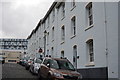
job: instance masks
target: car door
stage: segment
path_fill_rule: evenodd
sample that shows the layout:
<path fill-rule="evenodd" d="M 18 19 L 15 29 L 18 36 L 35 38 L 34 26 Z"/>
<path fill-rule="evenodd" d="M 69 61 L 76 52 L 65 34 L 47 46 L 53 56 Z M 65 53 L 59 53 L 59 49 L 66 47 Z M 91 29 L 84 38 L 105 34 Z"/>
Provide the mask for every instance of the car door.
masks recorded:
<path fill-rule="evenodd" d="M 34 60 L 31 62 L 30 68 L 31 72 L 33 72 Z"/>
<path fill-rule="evenodd" d="M 41 64 L 40 73 L 43 78 L 47 78 L 48 73 L 49 71 L 49 67 L 48 69 L 47 64 L 50 64 L 49 59 L 45 59 L 43 63 Z"/>

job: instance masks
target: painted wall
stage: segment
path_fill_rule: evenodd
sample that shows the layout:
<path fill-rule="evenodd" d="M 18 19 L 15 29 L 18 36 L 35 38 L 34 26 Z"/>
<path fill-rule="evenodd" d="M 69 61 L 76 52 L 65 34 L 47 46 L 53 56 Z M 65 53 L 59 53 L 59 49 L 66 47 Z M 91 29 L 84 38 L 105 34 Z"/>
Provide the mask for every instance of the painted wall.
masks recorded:
<path fill-rule="evenodd" d="M 65 17 L 63 18 L 61 17 L 61 13 L 62 7 L 60 6 L 59 8 L 55 8 L 55 18 L 54 22 L 53 19 L 52 15 L 53 11 L 49 14 L 50 20 L 49 24 L 47 24 L 48 18 L 45 21 L 39 28 L 37 32 L 33 34 L 31 38 L 30 39 L 30 43 L 31 45 L 29 51 L 32 54 L 36 54 L 37 50 L 40 46 L 43 50 L 44 48 L 44 33 L 45 29 L 48 33 L 49 31 L 49 42 L 46 43 L 46 53 L 48 49 L 50 54 L 54 57 L 60 57 L 61 55 L 61 51 L 64 50 L 65 56 L 66 57 L 72 62 L 73 62 L 73 46 L 76 45 L 77 45 L 77 51 L 79 58 L 77 64 L 77 68 L 80 69 L 97 68 L 101 68 L 108 67 L 108 77 L 111 78 L 118 78 L 118 72 L 120 72 L 120 70 L 118 70 L 118 61 L 118 37 L 118 3 L 114 2 L 115 3 L 110 2 L 106 3 L 102 2 L 93 2 L 93 27 L 91 27 L 91 28 L 87 26 L 86 9 L 87 2 L 80 2 L 82 3 L 77 2 L 75 8 L 71 7 L 71 3 L 70 2 L 66 2 L 65 5 Z M 94 51 L 94 56 L 95 60 L 94 62 L 94 66 L 89 67 L 85 67 L 89 65 L 86 49 L 86 41 L 90 39 L 93 39 Z M 71 18 L 74 16 L 76 16 L 76 35 L 74 36 L 71 35 Z M 65 28 L 65 40 L 63 43 L 61 40 L 61 28 L 64 24 Z M 54 35 L 54 40 L 52 37 L 52 28 L 54 27 L 55 34 Z M 52 47 L 53 49 L 53 54 L 52 51 Z M 44 25 L 45 23 L 45 27 Z"/>
<path fill-rule="evenodd" d="M 120 79 L 120 48 L 119 50 L 120 46 L 120 1 L 118 4 L 118 12 L 119 10 L 118 15 L 118 75 Z"/>

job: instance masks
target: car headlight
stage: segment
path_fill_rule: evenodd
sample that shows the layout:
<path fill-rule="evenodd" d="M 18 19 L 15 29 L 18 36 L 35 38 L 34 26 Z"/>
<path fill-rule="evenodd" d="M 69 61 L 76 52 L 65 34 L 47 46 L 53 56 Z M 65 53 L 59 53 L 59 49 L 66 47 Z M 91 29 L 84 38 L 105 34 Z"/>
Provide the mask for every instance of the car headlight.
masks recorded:
<path fill-rule="evenodd" d="M 39 68 L 41 66 L 39 65 L 35 65 L 36 68 Z"/>
<path fill-rule="evenodd" d="M 81 74 L 78 78 L 78 80 L 79 80 L 83 78 Z"/>
<path fill-rule="evenodd" d="M 62 74 L 58 73 L 56 73 L 55 71 L 54 76 L 58 77 L 62 77 Z"/>

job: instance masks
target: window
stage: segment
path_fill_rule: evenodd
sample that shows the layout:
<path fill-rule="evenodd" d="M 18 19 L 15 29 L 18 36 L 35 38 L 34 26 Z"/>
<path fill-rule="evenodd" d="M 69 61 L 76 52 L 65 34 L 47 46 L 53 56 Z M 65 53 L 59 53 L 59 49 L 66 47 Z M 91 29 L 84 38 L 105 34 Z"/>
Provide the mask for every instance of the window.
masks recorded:
<path fill-rule="evenodd" d="M 50 19 L 49 15 L 48 18 L 48 26 L 49 28 Z"/>
<path fill-rule="evenodd" d="M 63 3 L 62 6 L 62 20 L 65 16 L 65 3 Z"/>
<path fill-rule="evenodd" d="M 91 26 L 93 23 L 93 17 L 92 6 L 92 2 L 91 2 L 86 6 L 87 12 L 87 21 L 88 19 L 87 23 L 88 21 L 88 26 Z"/>
<path fill-rule="evenodd" d="M 64 51 L 61 51 L 61 57 L 64 58 Z"/>
<path fill-rule="evenodd" d="M 39 38 L 39 47 L 41 43 L 41 38 Z"/>
<path fill-rule="evenodd" d="M 71 2 L 71 6 L 74 7 L 75 5 L 75 0 L 72 0 Z"/>
<path fill-rule="evenodd" d="M 16 62 L 16 60 L 8 60 L 8 62 Z"/>
<path fill-rule="evenodd" d="M 72 17 L 71 22 L 71 35 L 76 35 L 76 17 L 74 17 L 76 16 Z"/>
<path fill-rule="evenodd" d="M 54 26 L 52 29 L 52 40 L 54 40 Z"/>
<path fill-rule="evenodd" d="M 49 50 L 47 50 L 47 55 L 51 55 L 49 53 Z"/>
<path fill-rule="evenodd" d="M 43 62 L 44 65 L 47 65 L 49 62 L 49 60 L 45 59 Z"/>
<path fill-rule="evenodd" d="M 54 48 L 52 46 L 51 51 L 51 56 L 54 57 Z"/>
<path fill-rule="evenodd" d="M 87 52 L 89 56 L 88 55 L 89 61 L 90 62 L 94 62 L 94 54 L 93 43 L 93 39 L 91 39 L 86 42 L 87 44 Z"/>
<path fill-rule="evenodd" d="M 64 41 L 65 39 L 65 27 L 63 25 L 61 28 L 61 40 Z"/>
<path fill-rule="evenodd" d="M 49 31 L 47 34 L 47 45 L 49 45 Z"/>
<path fill-rule="evenodd" d="M 53 23 L 55 19 L 55 9 L 53 9 L 53 15 L 52 13 Z"/>
<path fill-rule="evenodd" d="M 46 22 L 44 22 L 44 26 L 43 24 L 44 30 L 46 27 Z"/>

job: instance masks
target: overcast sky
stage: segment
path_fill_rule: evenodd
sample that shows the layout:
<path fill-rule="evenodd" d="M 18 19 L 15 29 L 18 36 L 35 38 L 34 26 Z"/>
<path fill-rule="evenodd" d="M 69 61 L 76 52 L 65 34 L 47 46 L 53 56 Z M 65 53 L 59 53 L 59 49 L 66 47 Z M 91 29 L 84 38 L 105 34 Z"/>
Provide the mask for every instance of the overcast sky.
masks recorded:
<path fill-rule="evenodd" d="M 40 19 L 42 19 L 52 4 L 54 0 L 2 0 L 2 1 L 0 0 L 1 1 L 0 4 L 0 38 L 27 38 L 29 34 L 30 36 L 31 31 L 35 28 L 38 23 Z"/>

